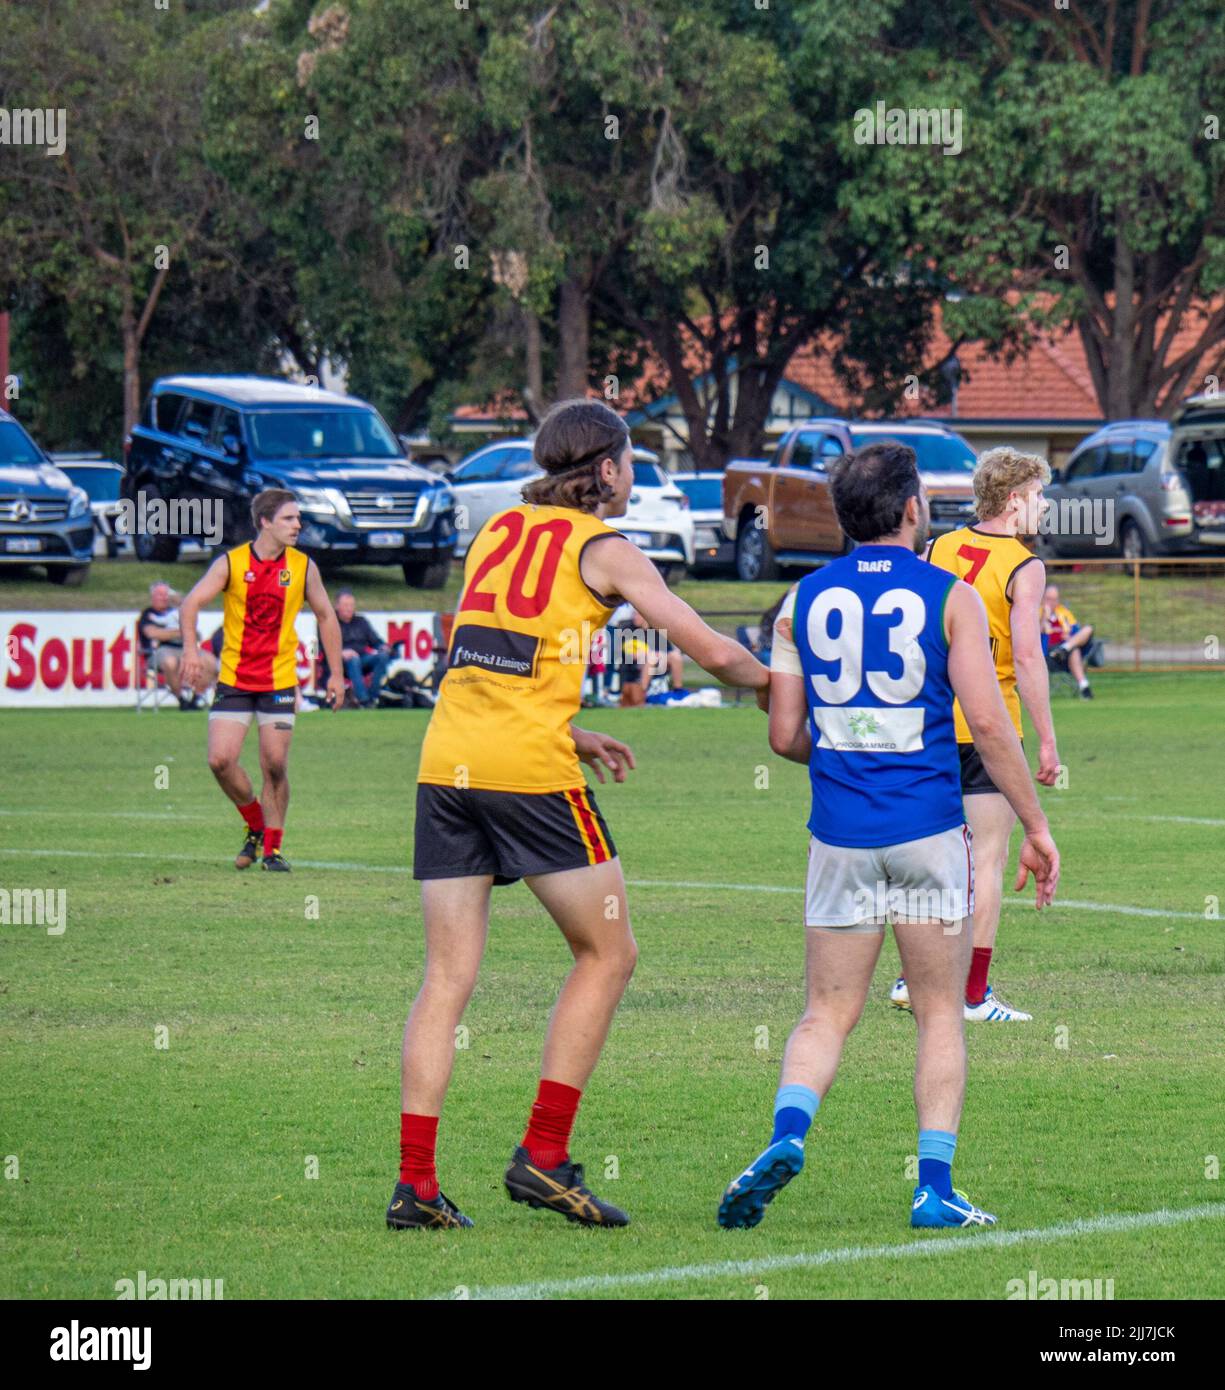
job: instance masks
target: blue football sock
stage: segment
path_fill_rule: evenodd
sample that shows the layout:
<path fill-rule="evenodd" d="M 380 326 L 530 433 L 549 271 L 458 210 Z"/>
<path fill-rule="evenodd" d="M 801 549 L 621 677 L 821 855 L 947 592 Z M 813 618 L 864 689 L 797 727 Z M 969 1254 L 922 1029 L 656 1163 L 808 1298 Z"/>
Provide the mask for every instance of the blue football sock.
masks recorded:
<path fill-rule="evenodd" d="M 792 1137 L 805 1138 L 819 1104 L 819 1098 L 816 1092 L 802 1085 L 790 1084 L 779 1088 L 776 1097 L 774 1113 L 774 1128 L 771 1145 L 785 1138 Z"/>
<path fill-rule="evenodd" d="M 931 1186 L 941 1198 L 952 1197 L 951 1167 L 956 1148 L 957 1136 L 953 1133 L 936 1130 L 920 1130 L 918 1150 L 919 1167 L 918 1186 Z"/>

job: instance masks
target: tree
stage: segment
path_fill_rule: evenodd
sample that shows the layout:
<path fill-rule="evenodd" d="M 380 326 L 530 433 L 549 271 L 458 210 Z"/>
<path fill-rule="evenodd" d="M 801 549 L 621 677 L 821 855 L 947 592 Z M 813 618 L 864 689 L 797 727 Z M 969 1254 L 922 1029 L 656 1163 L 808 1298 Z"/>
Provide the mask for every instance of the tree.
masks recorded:
<path fill-rule="evenodd" d="M 1225 10 L 1211 0 L 1111 0 L 1092 6 L 1042 6 L 1023 0 L 975 0 L 971 10 L 949 13 L 942 32 L 934 31 L 924 7 L 909 3 L 878 14 L 870 47 L 895 64 L 890 104 L 953 105 L 964 113 L 965 148 L 958 157 L 916 161 L 914 150 L 899 146 L 863 150 L 911 203 L 923 250 L 965 297 L 946 314 L 954 329 L 1014 353 L 1044 330 L 1077 332 L 1105 417 L 1169 415 L 1185 394 L 1225 368 L 1225 145 L 1220 138 L 1225 77 Z"/>
<path fill-rule="evenodd" d="M 0 51 L 0 98 L 5 106 L 65 110 L 67 139 L 58 157 L 33 144 L 9 148 L 0 210 L 0 238 L 9 250 L 8 279 L 32 281 L 66 306 L 71 341 L 94 348 L 112 334 L 122 352 L 123 430 L 130 430 L 140 410 L 142 351 L 169 282 L 182 275 L 207 238 L 208 224 L 224 201 L 225 188 L 200 158 L 203 59 L 213 18 L 202 23 L 178 10 L 135 14 L 119 0 L 66 0 L 7 9 L 4 46 Z"/>

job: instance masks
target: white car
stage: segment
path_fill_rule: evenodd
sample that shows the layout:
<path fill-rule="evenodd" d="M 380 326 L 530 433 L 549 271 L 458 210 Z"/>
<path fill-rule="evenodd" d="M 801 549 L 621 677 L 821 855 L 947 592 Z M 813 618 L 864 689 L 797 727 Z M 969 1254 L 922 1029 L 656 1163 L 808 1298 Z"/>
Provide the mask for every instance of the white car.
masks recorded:
<path fill-rule="evenodd" d="M 687 497 L 671 480 L 650 450 L 634 449 L 635 481 L 625 516 L 609 519 L 609 524 L 619 530 L 657 564 L 666 579 L 675 577 L 694 561 L 694 526 Z M 534 462 L 531 440 L 514 440 L 488 445 L 468 456 L 447 477 L 456 499 L 457 555 L 463 555 L 474 536 L 491 516 L 520 502 L 523 485 L 544 475 Z"/>

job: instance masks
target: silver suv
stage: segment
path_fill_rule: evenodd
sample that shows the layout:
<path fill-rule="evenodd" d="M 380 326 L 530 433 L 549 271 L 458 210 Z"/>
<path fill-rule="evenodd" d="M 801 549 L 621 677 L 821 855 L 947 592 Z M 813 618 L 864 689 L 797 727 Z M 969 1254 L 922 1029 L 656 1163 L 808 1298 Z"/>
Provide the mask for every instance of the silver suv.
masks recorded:
<path fill-rule="evenodd" d="M 1225 400 L 1199 395 L 1180 405 L 1172 420 L 1134 420 L 1109 423 L 1082 442 L 1045 492 L 1053 504 L 1043 538 L 1045 550 L 1059 556 L 1119 555 L 1136 560 L 1150 555 L 1225 552 Z"/>
<path fill-rule="evenodd" d="M 93 553 L 94 527 L 88 494 L 59 469 L 12 416 L 0 408 L 0 565 L 44 565 L 49 579 L 57 583 L 77 586 L 86 579 Z"/>

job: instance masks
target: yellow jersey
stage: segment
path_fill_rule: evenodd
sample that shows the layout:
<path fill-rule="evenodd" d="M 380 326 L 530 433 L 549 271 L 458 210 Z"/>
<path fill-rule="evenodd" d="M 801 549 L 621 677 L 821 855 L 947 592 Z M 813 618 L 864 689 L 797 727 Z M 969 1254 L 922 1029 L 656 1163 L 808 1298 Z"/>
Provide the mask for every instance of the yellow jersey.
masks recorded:
<path fill-rule="evenodd" d="M 295 621 L 304 599 L 309 557 L 291 546 L 270 560 L 261 560 L 249 543 L 227 552 L 228 576 L 224 590 L 223 643 L 220 664 L 220 681 L 240 690 L 260 692 L 289 689 L 298 685 L 296 665 L 297 639 Z"/>
<path fill-rule="evenodd" d="M 1014 537 L 988 533 L 969 525 L 947 533 L 933 540 L 928 553 L 929 562 L 963 579 L 977 591 L 985 606 L 989 626 L 990 646 L 997 678 L 1005 704 L 1019 737 L 1023 736 L 1020 701 L 1017 691 L 1010 625 L 1012 600 L 1009 591 L 1012 580 L 1020 568 L 1036 558 L 1023 543 Z M 972 743 L 973 739 L 959 704 L 954 701 L 954 715 L 957 743 Z"/>
<path fill-rule="evenodd" d="M 592 637 L 604 628 L 614 607 L 583 582 L 579 565 L 584 548 L 597 539 L 620 534 L 593 515 L 572 508 L 523 504 L 495 515 L 474 538 L 466 556 L 461 596 L 455 616 L 445 674 L 423 743 L 418 781 L 427 784 L 529 793 L 558 792 L 586 786 L 568 726 L 579 710 Z"/>

